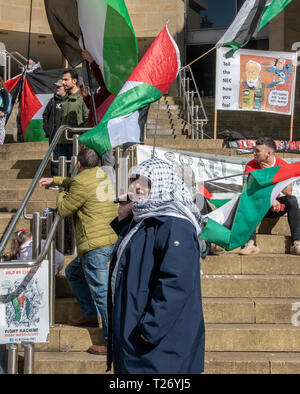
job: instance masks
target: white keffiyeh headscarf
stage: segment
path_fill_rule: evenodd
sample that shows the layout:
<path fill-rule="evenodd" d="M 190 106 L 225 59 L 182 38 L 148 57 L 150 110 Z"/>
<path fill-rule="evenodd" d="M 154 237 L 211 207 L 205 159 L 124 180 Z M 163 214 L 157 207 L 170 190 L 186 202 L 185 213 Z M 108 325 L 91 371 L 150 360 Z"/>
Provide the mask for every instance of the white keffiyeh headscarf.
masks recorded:
<path fill-rule="evenodd" d="M 131 175 L 134 176 L 138 175 L 146 177 L 150 181 L 151 189 L 147 199 L 132 202 L 132 209 L 135 221 L 138 222 L 146 218 L 156 216 L 171 216 L 180 217 L 188 220 L 194 225 L 199 236 L 202 230 L 203 223 L 202 216 L 198 208 L 193 201 L 192 197 L 188 189 L 182 180 L 178 176 L 173 165 L 157 158 L 153 158 L 140 163 Z"/>

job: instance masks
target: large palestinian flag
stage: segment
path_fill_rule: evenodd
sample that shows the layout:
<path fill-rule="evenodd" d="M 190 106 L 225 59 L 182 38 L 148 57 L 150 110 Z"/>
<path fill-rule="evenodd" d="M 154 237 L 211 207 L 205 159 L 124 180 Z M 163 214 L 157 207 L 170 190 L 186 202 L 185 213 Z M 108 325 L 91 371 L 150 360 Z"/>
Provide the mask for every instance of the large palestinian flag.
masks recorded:
<path fill-rule="evenodd" d="M 81 52 L 83 48 L 87 49 L 101 69 L 107 89 L 112 93 L 117 94 L 120 90 L 139 61 L 137 55 L 138 54 L 136 38 L 124 0 L 44 0 L 45 6 L 49 24 L 54 38 L 63 55 L 73 67 L 83 62 Z"/>
<path fill-rule="evenodd" d="M 236 50 L 245 46 L 251 38 L 257 34 L 266 24 L 283 10 L 292 0 L 246 0 L 230 26 L 218 42 L 216 46 L 229 46 L 232 48 L 226 55 L 227 58 L 233 55 Z"/>
<path fill-rule="evenodd" d="M 93 129 L 85 133 L 79 137 L 79 141 L 83 144 L 97 151 L 100 156 L 115 147 L 127 143 L 140 143 L 142 139 L 143 130 L 141 118 L 144 118 L 146 106 L 162 97 L 168 90 L 171 84 L 177 76 L 180 66 L 180 56 L 178 48 L 165 25 L 165 27 L 154 41 L 113 102 L 100 123 Z"/>
<path fill-rule="evenodd" d="M 43 120 L 42 116 L 46 106 L 56 90 L 54 83 L 61 79 L 63 73 L 69 70 L 67 69 L 54 69 L 52 70 L 44 70 L 25 73 L 5 82 L 8 91 L 13 95 L 13 104 L 17 95 L 21 95 L 21 101 L 19 105 L 21 106 L 21 124 L 24 142 L 47 141 L 43 127 Z M 87 77 L 86 70 L 82 68 L 77 68 L 78 75 L 83 77 L 84 81 L 87 81 Z"/>
<path fill-rule="evenodd" d="M 241 194 L 237 196 L 226 204 L 207 215 L 208 221 L 201 235 L 203 239 L 214 243 L 228 250 L 232 250 L 245 244 L 249 239 L 251 235 L 265 215 L 280 192 L 288 185 L 296 180 L 300 177 L 300 162 L 299 162 L 253 171 L 248 176 L 244 188 Z"/>

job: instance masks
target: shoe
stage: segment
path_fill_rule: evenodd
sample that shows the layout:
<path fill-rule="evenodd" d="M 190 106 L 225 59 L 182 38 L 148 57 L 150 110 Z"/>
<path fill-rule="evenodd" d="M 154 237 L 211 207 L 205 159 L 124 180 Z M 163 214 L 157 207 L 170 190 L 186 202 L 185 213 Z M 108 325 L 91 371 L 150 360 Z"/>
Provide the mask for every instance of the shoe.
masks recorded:
<path fill-rule="evenodd" d="M 259 247 L 254 245 L 254 241 L 253 240 L 249 240 L 241 249 L 239 252 L 239 255 L 248 255 L 259 254 L 260 252 L 260 251 Z"/>
<path fill-rule="evenodd" d="M 99 327 L 98 320 L 97 318 L 92 319 L 84 318 L 78 318 L 80 319 L 75 319 L 70 321 L 69 324 L 73 326 L 78 326 L 95 327 Z"/>
<path fill-rule="evenodd" d="M 103 345 L 92 345 L 87 351 L 88 353 L 96 355 L 106 355 L 107 353 L 107 346 Z"/>
<path fill-rule="evenodd" d="M 290 247 L 290 253 L 294 255 L 300 255 L 300 240 L 296 240 L 292 243 L 294 244 Z"/>

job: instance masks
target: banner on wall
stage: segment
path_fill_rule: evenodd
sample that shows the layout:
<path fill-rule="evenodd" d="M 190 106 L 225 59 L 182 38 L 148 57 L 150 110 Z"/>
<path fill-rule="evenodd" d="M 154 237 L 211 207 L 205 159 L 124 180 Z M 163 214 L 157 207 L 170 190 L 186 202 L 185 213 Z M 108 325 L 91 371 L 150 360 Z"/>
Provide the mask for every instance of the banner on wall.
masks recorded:
<path fill-rule="evenodd" d="M 48 261 L 44 260 L 39 266 L 31 268 L 0 268 L 0 344 L 17 343 L 25 342 L 38 343 L 49 342 L 49 300 L 48 267 Z"/>
<path fill-rule="evenodd" d="M 229 148 L 236 148 L 238 152 L 238 154 L 241 149 L 241 153 L 246 153 L 253 152 L 256 144 L 256 140 L 254 139 L 237 139 L 239 140 L 228 141 L 228 144 Z M 274 140 L 276 147 L 277 152 L 279 152 L 300 153 L 300 141 L 277 140 Z M 299 159 L 300 161 L 300 156 Z"/>
<path fill-rule="evenodd" d="M 216 84 L 216 91 L 215 110 L 242 110 L 268 112 L 288 115 L 292 115 L 294 110 L 294 102 L 296 79 L 297 52 L 280 52 L 248 50 L 240 50 L 236 51 L 233 57 L 226 59 L 225 55 L 229 48 L 222 47 L 217 49 Z"/>
<path fill-rule="evenodd" d="M 243 184 L 243 176 L 239 176 L 223 179 L 226 177 L 243 173 L 246 165 L 252 159 L 248 157 L 221 156 L 162 148 L 155 147 L 155 156 L 161 159 L 173 164 L 179 176 L 183 179 L 193 196 L 197 192 L 205 190 L 205 195 L 215 207 L 219 207 L 233 198 L 238 194 L 242 192 Z M 153 150 L 153 146 L 141 145 L 137 145 L 137 162 L 138 164 L 151 158 Z M 300 205 L 300 180 L 293 182 L 293 192 Z M 286 163 L 291 163 L 299 161 L 297 158 L 285 158 Z M 216 178 L 224 178 L 210 183 L 209 181 Z"/>

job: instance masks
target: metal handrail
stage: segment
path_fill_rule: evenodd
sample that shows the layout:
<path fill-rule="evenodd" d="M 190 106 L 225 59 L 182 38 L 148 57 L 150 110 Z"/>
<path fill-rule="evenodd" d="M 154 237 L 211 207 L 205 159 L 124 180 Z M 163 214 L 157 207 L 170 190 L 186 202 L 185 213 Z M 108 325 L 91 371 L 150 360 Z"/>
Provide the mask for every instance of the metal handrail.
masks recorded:
<path fill-rule="evenodd" d="M 0 256 L 1 256 L 13 232 L 16 225 L 24 211 L 25 208 L 37 184 L 47 165 L 52 153 L 54 150 L 60 138 L 63 133 L 70 129 L 70 126 L 62 125 L 57 131 L 42 162 L 34 177 L 34 178 L 16 214 L 10 223 L 5 233 L 4 234 L 0 243 Z M 1 263 L 0 267 L 2 267 Z"/>
<path fill-rule="evenodd" d="M 197 136 L 199 139 L 199 124 L 201 128 L 201 139 L 203 139 L 203 134 L 210 138 L 210 136 L 203 132 L 203 124 L 207 124 L 208 120 L 206 112 L 202 102 L 196 82 L 192 71 L 190 65 L 180 70 L 179 74 L 180 88 L 180 93 L 183 99 L 183 108 L 187 107 L 186 109 L 187 111 L 188 119 L 187 121 L 184 119 L 188 125 L 190 125 L 192 129 L 192 137 L 194 140 L 194 130 L 198 131 L 197 132 Z M 195 92 L 200 104 L 200 105 L 204 118 L 199 118 L 198 114 L 199 106 L 194 104 L 194 98 Z M 192 81 L 195 87 L 196 91 L 190 91 L 189 81 Z M 186 78 L 186 71 L 190 72 L 191 78 Z"/>

